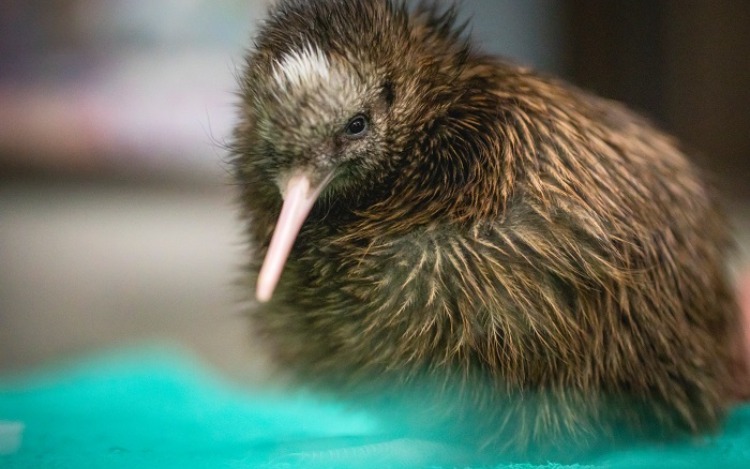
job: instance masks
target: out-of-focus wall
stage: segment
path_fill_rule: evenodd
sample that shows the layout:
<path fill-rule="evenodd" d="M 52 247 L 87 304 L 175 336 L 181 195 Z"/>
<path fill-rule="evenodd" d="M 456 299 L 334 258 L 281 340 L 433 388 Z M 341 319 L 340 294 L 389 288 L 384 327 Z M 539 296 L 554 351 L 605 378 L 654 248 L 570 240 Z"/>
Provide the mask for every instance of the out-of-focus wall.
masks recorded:
<path fill-rule="evenodd" d="M 232 288 L 243 254 L 221 144 L 231 130 L 234 113 L 235 76 L 256 20 L 266 10 L 264 0 L 195 1 L 95 0 L 10 0 L 0 3 L 0 321 L 0 370 L 16 369 L 68 356 L 126 344 L 164 342 L 186 347 L 225 370 L 240 376 L 257 375 L 262 362 L 256 355 L 238 291 Z"/>
<path fill-rule="evenodd" d="M 730 0 L 669 1 L 636 0 L 624 2 L 604 2 L 597 0 L 566 0 L 561 10 L 566 44 L 564 57 L 565 73 L 576 83 L 611 98 L 622 100 L 656 120 L 661 126 L 678 137 L 695 156 L 696 160 L 713 176 L 723 195 L 742 205 L 750 201 L 750 2 Z"/>
<path fill-rule="evenodd" d="M 255 19 L 263 13 L 266 2 L 259 0 L 230 0 L 221 2 L 187 1 L 68 0 L 59 2 L 7 0 L 0 7 L 0 148 L 0 170 L 19 172 L 47 172 L 57 175 L 79 176 L 111 173 L 151 178 L 155 175 L 200 178 L 207 174 L 220 174 L 216 146 L 224 139 L 232 123 L 236 66 L 241 63 L 243 49 L 247 45 Z"/>

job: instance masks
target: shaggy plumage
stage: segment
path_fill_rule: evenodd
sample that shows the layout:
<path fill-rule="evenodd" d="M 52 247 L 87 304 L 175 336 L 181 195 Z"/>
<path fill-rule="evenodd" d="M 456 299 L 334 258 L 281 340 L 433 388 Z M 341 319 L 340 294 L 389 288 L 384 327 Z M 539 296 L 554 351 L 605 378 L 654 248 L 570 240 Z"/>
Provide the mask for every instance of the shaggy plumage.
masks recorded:
<path fill-rule="evenodd" d="M 254 253 L 249 265 L 251 287 L 267 252 L 287 188 L 300 173 L 319 193 L 298 233 L 273 296 L 273 281 L 253 317 L 279 363 L 304 381 L 347 396 L 370 397 L 416 393 L 420 399 L 407 405 L 418 424 L 439 425 L 464 443 L 491 450 L 523 447 L 534 440 L 550 443 L 603 435 L 614 423 L 626 422 L 636 435 L 690 434 L 715 429 L 731 400 L 734 363 L 732 348 L 738 313 L 724 271 L 727 229 L 709 188 L 673 139 L 622 106 L 472 49 L 455 22 L 455 11 L 424 5 L 411 14 L 403 4 L 381 0 L 281 0 L 261 27 L 241 79 L 241 110 L 233 147 L 236 180 L 240 182 L 242 213 Z"/>

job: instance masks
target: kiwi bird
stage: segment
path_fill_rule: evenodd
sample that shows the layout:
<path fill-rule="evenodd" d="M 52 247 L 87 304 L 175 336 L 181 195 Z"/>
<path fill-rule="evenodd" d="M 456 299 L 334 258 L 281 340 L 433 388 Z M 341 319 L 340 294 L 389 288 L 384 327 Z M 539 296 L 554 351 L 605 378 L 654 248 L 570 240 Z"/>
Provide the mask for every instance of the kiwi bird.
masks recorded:
<path fill-rule="evenodd" d="M 733 352 L 739 314 L 724 270 L 729 234 L 711 189 L 674 140 L 623 106 L 476 50 L 455 20 L 456 10 L 425 3 L 414 9 L 389 0 L 280 0 L 261 24 L 240 79 L 241 106 L 232 144 L 234 174 L 240 188 L 241 213 L 253 251 L 247 270 L 259 304 L 252 317 L 276 361 L 301 381 L 340 395 L 376 399 L 385 393 L 409 390 L 419 397 L 408 408 L 424 407 L 425 421 L 438 422 L 470 444 L 494 450 L 556 440 L 558 436 L 602 435 L 623 424 L 637 435 L 691 435 L 716 429 L 733 397 L 739 357 Z"/>

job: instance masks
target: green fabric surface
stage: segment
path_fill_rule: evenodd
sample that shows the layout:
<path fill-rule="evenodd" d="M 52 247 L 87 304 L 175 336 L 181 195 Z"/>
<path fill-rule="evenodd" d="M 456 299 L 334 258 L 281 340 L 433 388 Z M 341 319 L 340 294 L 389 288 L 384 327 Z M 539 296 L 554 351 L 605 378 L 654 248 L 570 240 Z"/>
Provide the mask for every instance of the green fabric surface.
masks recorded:
<path fill-rule="evenodd" d="M 185 468 L 194 467 L 291 468 L 304 467 L 385 467 L 373 449 L 342 451 L 324 449 L 339 440 L 343 448 L 350 437 L 376 435 L 379 430 L 375 416 L 354 412 L 332 402 L 323 402 L 309 395 L 274 396 L 240 389 L 222 380 L 191 358 L 178 352 L 156 348 L 144 348 L 116 352 L 19 375 L 0 377 L 0 467 L 71 467 Z M 609 468 L 750 467 L 750 404 L 734 408 L 720 435 L 700 442 L 644 446 L 602 455 L 587 465 L 548 465 L 516 464 L 496 466 L 506 468 L 561 468 L 604 467 Z M 406 461 L 399 467 L 410 467 Z M 299 454 L 294 448 L 304 448 Z"/>

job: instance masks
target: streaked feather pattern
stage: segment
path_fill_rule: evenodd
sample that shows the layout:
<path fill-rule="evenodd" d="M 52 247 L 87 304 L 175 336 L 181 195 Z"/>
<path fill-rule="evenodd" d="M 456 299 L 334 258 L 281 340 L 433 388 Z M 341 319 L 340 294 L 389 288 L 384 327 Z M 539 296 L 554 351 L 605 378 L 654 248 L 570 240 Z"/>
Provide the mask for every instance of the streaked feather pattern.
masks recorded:
<path fill-rule="evenodd" d="M 309 123 L 304 105 L 276 95 L 264 105 L 268 70 L 295 45 L 311 43 L 328 53 L 334 71 L 347 84 L 335 93 L 335 103 L 373 102 L 374 146 L 364 158 L 346 163 L 349 173 L 319 201 L 300 232 L 274 299 L 255 313 L 256 322 L 268 339 L 276 359 L 303 380 L 347 396 L 365 396 L 426 387 L 424 409 L 440 408 L 453 428 L 476 430 L 469 433 L 477 446 L 498 450 L 561 437 L 584 440 L 607 433 L 615 422 L 629 422 L 637 433 L 690 434 L 715 428 L 730 402 L 735 361 L 731 348 L 738 315 L 723 267 L 729 234 L 711 191 L 672 138 L 620 105 L 472 50 L 453 23 L 455 13 L 424 5 L 410 17 L 403 5 L 373 0 L 344 1 L 283 1 L 262 31 L 242 85 L 244 101 L 235 147 L 235 164 L 249 236 L 257 251 L 249 269 L 251 283 L 267 245 L 281 201 L 272 176 L 292 158 L 304 160 L 318 118 L 342 113 L 334 104 L 317 103 L 333 91 L 319 88 L 309 98 Z M 294 131 L 272 124 L 264 115 L 276 113 L 285 122 L 285 112 L 296 113 Z M 369 47 L 351 49 L 352 41 L 361 39 Z"/>

